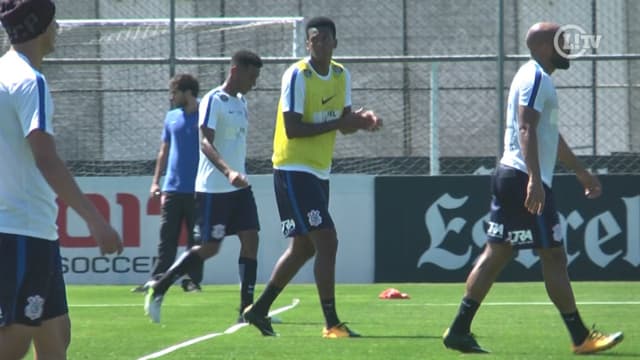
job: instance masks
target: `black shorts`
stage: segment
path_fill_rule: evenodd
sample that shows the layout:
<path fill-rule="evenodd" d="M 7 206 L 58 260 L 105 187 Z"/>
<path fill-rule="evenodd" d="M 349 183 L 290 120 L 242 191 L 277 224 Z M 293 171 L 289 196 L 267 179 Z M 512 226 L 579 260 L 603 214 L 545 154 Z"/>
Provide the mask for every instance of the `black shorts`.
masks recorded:
<path fill-rule="evenodd" d="M 257 208 L 251 187 L 247 187 L 236 191 L 221 193 L 202 193 L 198 192 L 196 195 L 196 211 L 197 217 L 196 224 L 194 228 L 194 240 L 197 242 L 222 241 L 225 236 L 234 235 L 241 231 L 254 230 L 259 231 L 260 227 L 258 217 Z"/>
<path fill-rule="evenodd" d="M 29 326 L 39 326 L 42 322 L 68 313 L 65 285 L 62 270 L 59 242 L 19 235 L 0 233 L 0 328 L 16 323 Z"/>
<path fill-rule="evenodd" d="M 490 216 L 487 233 L 489 242 L 503 243 L 508 242 L 516 249 L 539 248 L 548 248 L 562 246 L 562 234 L 552 192 L 548 186 L 544 185 L 545 197 L 544 209 L 541 215 L 533 214 L 528 211 L 524 205 L 527 191 L 528 175 L 521 171 L 501 164 L 492 177 L 491 183 L 492 189 L 492 196 Z"/>
<path fill-rule="evenodd" d="M 329 212 L 329 181 L 321 179 L 312 174 L 306 172 L 281 170 L 274 169 L 274 184 L 277 203 L 281 221 L 282 232 L 286 238 L 299 235 L 305 235 L 314 230 L 335 227 Z"/>

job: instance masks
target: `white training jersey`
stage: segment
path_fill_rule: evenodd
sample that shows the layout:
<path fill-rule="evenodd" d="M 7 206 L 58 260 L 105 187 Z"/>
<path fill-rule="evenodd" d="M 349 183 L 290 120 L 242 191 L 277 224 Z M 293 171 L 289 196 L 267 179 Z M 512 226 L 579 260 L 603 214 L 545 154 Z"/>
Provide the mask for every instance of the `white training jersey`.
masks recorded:
<path fill-rule="evenodd" d="M 538 154 L 541 179 L 547 186 L 551 187 L 554 169 L 556 163 L 559 138 L 558 123 L 558 101 L 555 87 L 549 74 L 534 60 L 530 60 L 519 69 L 512 82 L 509 93 L 503 156 L 500 163 L 512 167 L 527 173 L 527 167 L 525 163 L 519 139 L 518 110 L 519 105 L 531 108 L 540 113 L 539 121 L 537 126 Z"/>
<path fill-rule="evenodd" d="M 281 81 L 282 112 L 295 112 L 300 114 L 304 114 L 305 101 L 306 97 L 305 90 L 305 76 L 294 76 L 295 70 L 298 69 L 297 63 L 288 68 L 283 75 Z M 345 101 L 344 107 L 351 107 L 351 78 L 350 73 L 347 68 L 342 68 L 346 78 Z M 309 66 L 310 71 L 312 71 L 318 79 L 327 81 L 331 80 L 333 73 L 333 66 L 329 66 L 329 71 L 327 75 L 321 75 L 316 72 L 313 66 Z M 306 57 L 305 61 L 310 64 L 310 58 Z"/>
<path fill-rule="evenodd" d="M 222 158 L 230 168 L 245 175 L 246 140 L 248 127 L 248 112 L 246 100 L 241 94 L 233 96 L 225 92 L 220 86 L 206 93 L 200 102 L 199 109 L 199 127 L 206 127 L 215 130 L 214 145 Z M 220 172 L 201 150 L 200 152 L 198 170 L 196 178 L 195 192 L 219 193 L 232 192 L 240 189 L 230 184 L 226 176 Z"/>
<path fill-rule="evenodd" d="M 15 51 L 11 50 L 0 58 L 0 167 L 0 232 L 27 236 L 51 240 L 58 240 L 56 223 L 57 215 L 56 195 L 36 166 L 32 151 L 26 137 L 33 131 L 43 131 L 53 136 L 52 122 L 53 103 L 45 78 L 39 71 L 33 68 L 25 56 Z"/>

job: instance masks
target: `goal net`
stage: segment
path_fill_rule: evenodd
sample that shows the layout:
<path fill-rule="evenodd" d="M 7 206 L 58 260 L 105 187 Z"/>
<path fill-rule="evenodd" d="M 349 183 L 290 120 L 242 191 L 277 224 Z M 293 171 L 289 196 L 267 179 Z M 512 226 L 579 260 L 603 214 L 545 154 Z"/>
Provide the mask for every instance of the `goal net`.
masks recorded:
<path fill-rule="evenodd" d="M 247 95 L 251 123 L 248 134 L 248 173 L 271 173 L 272 136 L 283 71 L 296 59 L 305 55 L 302 17 L 268 18 L 176 18 L 173 24 L 167 19 L 131 19 L 61 20 L 55 52 L 47 57 L 44 68 L 56 105 L 54 123 L 59 151 L 76 176 L 106 175 L 149 175 L 153 172 L 165 114 L 169 108 L 168 83 L 172 73 L 191 73 L 200 80 L 201 95 L 222 83 L 227 75 L 229 58 L 235 51 L 243 48 L 252 50 L 268 60 L 262 70 L 255 89 Z M 429 126 L 431 93 L 430 64 L 364 60 L 344 62 L 353 75 L 353 106 L 373 109 L 385 119 L 384 130 L 374 134 L 361 132 L 337 139 L 333 167 L 333 173 L 402 174 L 427 174 L 430 169 L 430 134 Z M 492 61 L 473 65 L 454 63 L 442 66 L 442 84 L 445 88 L 439 101 L 444 118 L 449 116 L 449 122 L 441 133 L 444 138 L 459 138 L 458 127 L 450 121 L 464 121 L 458 97 L 451 95 L 460 91 L 461 86 L 478 87 L 479 96 L 464 95 L 464 99 L 478 99 L 487 110 L 495 107 L 490 97 L 493 82 L 474 74 L 488 74 L 496 68 Z M 483 166 L 490 167 L 496 162 L 493 157 L 480 158 L 484 163 L 470 163 L 457 157 L 493 153 L 495 146 L 481 139 L 493 138 L 493 127 L 485 126 L 471 134 L 479 143 L 466 141 L 440 142 L 448 147 L 440 154 L 447 157 L 449 173 L 467 173 Z M 365 47 L 371 37 L 358 31 L 345 31 L 341 36 L 338 50 L 366 54 L 359 47 Z M 6 37 L 1 31 L 0 42 L 3 51 L 9 46 Z M 480 141 L 490 150 L 482 152 L 476 150 Z M 460 86 L 460 76 L 468 79 Z M 370 53 L 377 56 L 379 52 L 373 48 Z"/>
<path fill-rule="evenodd" d="M 199 79 L 202 95 L 223 82 L 227 74 L 229 57 L 237 50 L 249 49 L 264 57 L 295 57 L 305 52 L 297 47 L 303 45 L 300 16 L 277 18 L 178 18 L 172 23 L 167 19 L 147 19 L 59 20 L 60 28 L 56 43 L 56 50 L 45 59 L 43 71 L 49 83 L 56 107 L 54 123 L 59 152 L 68 162 L 75 175 L 132 175 L 151 174 L 160 144 L 164 117 L 170 106 L 169 101 L 168 82 L 172 73 L 191 73 Z M 249 154 L 260 161 L 267 161 L 270 155 L 272 129 L 281 75 L 285 65 L 268 65 L 258 80 L 257 89 L 248 95 L 254 126 L 250 128 Z M 9 47 L 9 43 L 3 30 L 0 40 L 3 53 Z"/>

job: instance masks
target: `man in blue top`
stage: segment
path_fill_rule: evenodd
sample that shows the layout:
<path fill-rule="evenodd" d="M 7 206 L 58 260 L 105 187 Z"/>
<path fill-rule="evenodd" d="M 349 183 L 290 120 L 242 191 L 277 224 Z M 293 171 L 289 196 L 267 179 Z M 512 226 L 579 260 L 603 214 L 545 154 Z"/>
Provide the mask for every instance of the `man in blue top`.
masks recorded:
<path fill-rule="evenodd" d="M 171 103 L 175 107 L 166 114 L 162 136 L 162 143 L 158 153 L 154 175 L 150 191 L 152 197 L 161 197 L 161 215 L 160 241 L 158 247 L 158 259 L 152 272 L 152 278 L 158 278 L 169 269 L 175 260 L 178 245 L 178 241 L 183 221 L 186 225 L 188 237 L 187 245 L 190 249 L 194 244 L 193 230 L 195 218 L 195 182 L 198 166 L 199 157 L 198 102 L 199 82 L 190 74 L 178 74 L 171 79 L 170 84 Z M 189 279 L 183 279 L 182 286 L 185 291 L 201 291 L 199 284 L 202 280 L 203 266 L 201 262 L 188 273 Z M 162 172 L 166 167 L 166 172 L 162 189 L 159 184 Z"/>

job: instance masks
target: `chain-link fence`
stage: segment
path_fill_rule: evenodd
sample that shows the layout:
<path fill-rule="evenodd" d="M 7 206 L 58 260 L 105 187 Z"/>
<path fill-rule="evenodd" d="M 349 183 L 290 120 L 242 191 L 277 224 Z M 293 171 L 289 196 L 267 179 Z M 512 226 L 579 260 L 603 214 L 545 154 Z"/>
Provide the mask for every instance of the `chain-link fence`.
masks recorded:
<path fill-rule="evenodd" d="M 199 78 L 203 92 L 221 83 L 226 76 L 228 57 L 239 48 L 251 48 L 267 60 L 256 89 L 247 95 L 250 109 L 249 164 L 250 173 L 270 173 L 272 134 L 282 72 L 298 57 L 305 56 L 303 20 L 318 15 L 330 16 L 337 24 L 338 47 L 334 54 L 352 73 L 354 107 L 364 106 L 376 110 L 385 120 L 385 128 L 376 134 L 362 133 L 338 138 L 333 172 L 381 174 L 429 174 L 434 158 L 443 174 L 481 173 L 494 165 L 501 150 L 505 100 L 512 75 L 527 58 L 524 37 L 529 26 L 542 20 L 575 25 L 573 34 L 585 57 L 573 61 L 571 70 L 554 72 L 560 103 L 560 125 L 563 136 L 588 165 L 605 172 L 640 173 L 640 117 L 635 99 L 640 93 L 640 24 L 631 20 L 640 14 L 640 2 L 629 0 L 488 0 L 348 0 L 168 0 L 103 0 L 85 1 L 57 0 L 57 17 L 62 24 L 55 53 L 47 57 L 44 67 L 56 103 L 55 125 L 60 153 L 69 161 L 76 175 L 150 174 L 159 145 L 163 117 L 169 106 L 167 83 L 173 73 L 190 72 Z M 9 47 L 4 32 L 0 38 L 2 51 Z"/>

